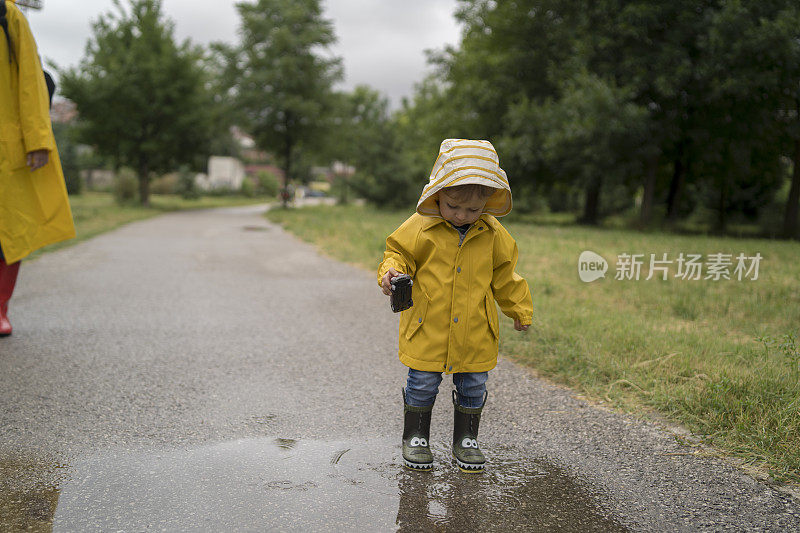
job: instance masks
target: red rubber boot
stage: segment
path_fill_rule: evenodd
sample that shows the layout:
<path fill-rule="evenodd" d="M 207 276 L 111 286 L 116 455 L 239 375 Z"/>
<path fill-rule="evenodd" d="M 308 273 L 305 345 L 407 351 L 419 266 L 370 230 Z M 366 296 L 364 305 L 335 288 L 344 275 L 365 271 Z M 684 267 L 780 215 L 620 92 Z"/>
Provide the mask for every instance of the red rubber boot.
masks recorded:
<path fill-rule="evenodd" d="M 0 337 L 9 336 L 12 332 L 12 327 L 7 317 L 8 303 L 13 293 L 20 265 L 19 261 L 10 265 L 6 264 L 4 260 L 0 258 Z"/>

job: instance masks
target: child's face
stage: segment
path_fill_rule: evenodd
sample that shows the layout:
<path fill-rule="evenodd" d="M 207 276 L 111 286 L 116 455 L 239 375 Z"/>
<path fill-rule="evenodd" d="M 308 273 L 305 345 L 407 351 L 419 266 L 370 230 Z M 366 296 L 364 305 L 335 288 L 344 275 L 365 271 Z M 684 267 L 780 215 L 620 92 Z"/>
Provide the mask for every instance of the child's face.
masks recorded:
<path fill-rule="evenodd" d="M 482 199 L 476 195 L 466 199 L 459 197 L 458 199 L 447 193 L 447 189 L 443 189 L 439 191 L 439 207 L 441 216 L 447 221 L 457 226 L 460 226 L 474 223 L 481 215 L 488 199 Z"/>

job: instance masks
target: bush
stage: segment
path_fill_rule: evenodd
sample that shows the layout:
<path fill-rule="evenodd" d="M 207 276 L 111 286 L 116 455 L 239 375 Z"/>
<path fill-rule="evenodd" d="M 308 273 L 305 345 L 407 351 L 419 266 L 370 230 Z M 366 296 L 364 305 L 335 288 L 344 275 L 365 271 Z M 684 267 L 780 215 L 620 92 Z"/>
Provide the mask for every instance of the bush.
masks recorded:
<path fill-rule="evenodd" d="M 272 197 L 277 196 L 280 186 L 279 179 L 273 172 L 261 170 L 256 174 L 257 186 L 256 190 L 259 194 Z"/>
<path fill-rule="evenodd" d="M 195 173 L 191 171 L 188 167 L 182 166 L 179 171 L 178 176 L 178 193 L 185 199 L 195 199 L 199 198 L 200 194 L 196 186 L 195 179 Z"/>
<path fill-rule="evenodd" d="M 179 187 L 179 176 L 174 173 L 167 174 L 154 179 L 150 186 L 150 192 L 153 194 L 177 194 Z"/>
<path fill-rule="evenodd" d="M 122 168 L 115 177 L 113 191 L 115 200 L 119 205 L 134 202 L 138 197 L 138 179 L 136 174 L 131 168 Z"/>
<path fill-rule="evenodd" d="M 242 182 L 240 190 L 240 195 L 250 198 L 255 196 L 255 186 L 249 178 L 245 177 Z"/>

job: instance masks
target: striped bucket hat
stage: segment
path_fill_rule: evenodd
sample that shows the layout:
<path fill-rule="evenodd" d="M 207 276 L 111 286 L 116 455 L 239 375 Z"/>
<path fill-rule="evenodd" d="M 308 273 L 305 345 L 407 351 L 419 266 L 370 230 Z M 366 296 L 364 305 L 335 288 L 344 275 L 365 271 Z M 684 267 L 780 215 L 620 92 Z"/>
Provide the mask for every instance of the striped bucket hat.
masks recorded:
<path fill-rule="evenodd" d="M 498 156 L 491 142 L 483 140 L 445 139 L 441 144 L 438 156 L 433 166 L 429 180 L 423 191 L 417 206 L 417 213 L 426 216 L 440 216 L 439 206 L 436 202 L 441 189 L 452 186 L 470 184 L 479 184 L 498 189 L 487 201 L 483 212 L 498 216 L 503 216 L 509 213 L 512 207 L 512 198 L 509 184 L 505 172 L 500 168 Z"/>

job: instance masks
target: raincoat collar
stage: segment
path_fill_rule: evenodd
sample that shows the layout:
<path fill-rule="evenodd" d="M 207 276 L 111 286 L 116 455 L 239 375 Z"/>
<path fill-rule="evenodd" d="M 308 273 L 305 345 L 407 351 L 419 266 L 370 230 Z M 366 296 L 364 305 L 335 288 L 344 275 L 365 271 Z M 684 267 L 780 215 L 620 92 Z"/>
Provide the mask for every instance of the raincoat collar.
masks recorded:
<path fill-rule="evenodd" d="M 422 231 L 426 231 L 442 223 L 449 224 L 445 219 L 440 216 L 424 216 L 422 223 Z M 496 224 L 499 224 L 495 217 L 484 212 L 473 225 L 474 226 L 482 222 L 491 227 L 494 228 Z"/>

